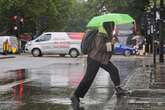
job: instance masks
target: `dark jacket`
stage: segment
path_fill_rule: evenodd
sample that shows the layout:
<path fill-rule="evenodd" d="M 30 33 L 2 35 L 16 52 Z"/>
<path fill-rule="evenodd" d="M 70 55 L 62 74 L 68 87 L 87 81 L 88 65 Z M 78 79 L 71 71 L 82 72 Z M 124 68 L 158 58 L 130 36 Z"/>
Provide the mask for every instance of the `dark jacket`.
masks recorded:
<path fill-rule="evenodd" d="M 88 53 L 88 57 L 92 58 L 92 59 L 97 61 L 103 64 L 107 64 L 110 59 L 112 55 L 112 52 L 107 52 L 106 43 L 106 42 L 110 42 L 107 36 L 105 35 L 107 34 L 98 33 L 94 38 L 93 42 L 92 43 L 92 50 Z"/>

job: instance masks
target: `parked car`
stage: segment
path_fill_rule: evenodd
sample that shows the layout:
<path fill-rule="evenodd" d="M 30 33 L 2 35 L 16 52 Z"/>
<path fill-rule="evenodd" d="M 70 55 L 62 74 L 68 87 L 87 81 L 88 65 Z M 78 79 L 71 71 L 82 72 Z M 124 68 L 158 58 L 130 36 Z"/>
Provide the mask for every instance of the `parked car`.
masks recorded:
<path fill-rule="evenodd" d="M 38 56 L 42 56 L 44 54 L 59 54 L 60 56 L 64 56 L 68 54 L 72 57 L 78 57 L 81 53 L 80 47 L 81 41 L 83 34 L 84 33 L 75 33 L 59 32 L 46 32 L 44 33 L 35 39 L 31 41 L 27 42 L 27 44 L 25 46 L 25 52 L 31 52 L 33 56 L 38 57 Z"/>
<path fill-rule="evenodd" d="M 0 36 L 0 53 L 3 53 L 3 43 L 7 40 L 8 40 L 9 46 L 9 53 L 10 53 L 14 52 L 11 50 L 15 50 L 14 54 L 15 53 L 18 51 L 18 41 L 16 37 L 12 36 Z"/>
<path fill-rule="evenodd" d="M 114 46 L 114 54 L 121 55 L 128 56 L 136 54 L 136 49 L 135 49 L 124 44 L 116 43 Z"/>

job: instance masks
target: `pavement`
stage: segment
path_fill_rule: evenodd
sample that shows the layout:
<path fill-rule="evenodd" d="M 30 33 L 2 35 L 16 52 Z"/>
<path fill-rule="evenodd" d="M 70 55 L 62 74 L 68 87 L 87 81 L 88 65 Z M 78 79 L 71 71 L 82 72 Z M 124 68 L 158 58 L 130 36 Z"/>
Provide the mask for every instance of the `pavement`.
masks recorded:
<path fill-rule="evenodd" d="M 108 105 L 105 110 L 164 110 L 165 108 L 165 74 L 164 76 L 165 70 L 165 63 L 159 64 L 158 62 L 155 67 L 151 65 L 147 65 L 150 64 L 152 64 L 152 62 L 149 63 L 145 65 L 144 65 L 136 70 L 136 72 L 129 77 L 127 79 L 124 85 L 124 88 L 128 90 L 129 90 L 130 94 L 123 96 L 118 96 L 118 97 L 114 94 L 108 104 Z"/>

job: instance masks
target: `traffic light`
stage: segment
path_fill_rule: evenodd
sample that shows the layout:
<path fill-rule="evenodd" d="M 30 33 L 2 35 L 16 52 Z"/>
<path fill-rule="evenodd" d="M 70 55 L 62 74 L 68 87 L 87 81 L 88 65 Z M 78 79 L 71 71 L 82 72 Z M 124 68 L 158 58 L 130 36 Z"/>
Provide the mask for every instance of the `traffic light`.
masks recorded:
<path fill-rule="evenodd" d="M 12 21 L 13 26 L 12 24 L 12 26 L 13 34 L 17 36 L 18 38 L 19 34 L 23 33 L 22 32 L 22 28 L 24 23 L 24 18 L 20 16 L 14 15 L 16 16 L 13 16 L 11 17 Z"/>
<path fill-rule="evenodd" d="M 17 16 L 12 16 L 12 19 L 15 23 L 17 19 Z"/>

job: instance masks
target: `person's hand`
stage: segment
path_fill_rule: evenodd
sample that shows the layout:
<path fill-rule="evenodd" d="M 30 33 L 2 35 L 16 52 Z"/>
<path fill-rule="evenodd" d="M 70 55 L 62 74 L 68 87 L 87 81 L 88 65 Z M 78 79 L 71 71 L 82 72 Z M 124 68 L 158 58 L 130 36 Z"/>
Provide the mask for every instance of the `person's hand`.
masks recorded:
<path fill-rule="evenodd" d="M 107 52 L 111 52 L 112 50 L 112 43 L 111 42 L 107 42 L 106 45 L 107 48 Z"/>

